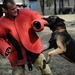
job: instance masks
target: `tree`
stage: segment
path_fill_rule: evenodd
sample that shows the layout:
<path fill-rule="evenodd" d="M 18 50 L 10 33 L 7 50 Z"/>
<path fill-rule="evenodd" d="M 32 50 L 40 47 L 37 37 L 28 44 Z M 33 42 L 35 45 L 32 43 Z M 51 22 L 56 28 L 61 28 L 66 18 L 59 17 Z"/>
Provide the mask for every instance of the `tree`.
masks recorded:
<path fill-rule="evenodd" d="M 68 1 L 68 6 L 70 6 L 70 4 L 69 0 Z"/>
<path fill-rule="evenodd" d="M 24 9 L 26 7 L 25 0 L 22 0 L 23 4 L 22 5 Z"/>
<path fill-rule="evenodd" d="M 64 4 L 63 0 L 59 0 L 59 9 L 58 13 L 61 14 L 63 12 Z"/>
<path fill-rule="evenodd" d="M 44 8 L 44 0 L 40 0 L 40 3 L 42 14 L 45 15 Z"/>
<path fill-rule="evenodd" d="M 56 0 L 54 0 L 54 12 L 55 16 L 57 13 L 57 9 L 56 6 L 57 8 L 56 4 Z"/>

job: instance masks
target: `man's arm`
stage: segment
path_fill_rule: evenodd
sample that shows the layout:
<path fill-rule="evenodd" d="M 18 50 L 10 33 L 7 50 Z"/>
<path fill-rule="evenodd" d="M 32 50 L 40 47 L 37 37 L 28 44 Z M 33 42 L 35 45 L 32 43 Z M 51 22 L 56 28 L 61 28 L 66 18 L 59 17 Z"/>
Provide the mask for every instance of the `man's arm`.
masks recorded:
<path fill-rule="evenodd" d="M 36 31 L 38 32 L 43 30 L 45 25 L 49 24 L 48 23 L 48 22 L 42 19 L 36 19 L 32 21 L 32 28 Z"/>
<path fill-rule="evenodd" d="M 9 54 L 11 50 L 8 49 L 11 48 L 9 44 L 5 41 L 6 37 L 6 32 L 4 28 L 0 26 L 0 53 L 5 57 L 7 57 Z"/>
<path fill-rule="evenodd" d="M 44 18 L 44 16 L 43 16 L 38 12 L 32 10 L 26 9 L 25 8 L 25 13 L 29 14 L 31 18 L 32 24 L 32 28 L 36 31 L 38 32 L 44 29 L 44 25 L 48 24 L 48 22 L 42 18 Z"/>

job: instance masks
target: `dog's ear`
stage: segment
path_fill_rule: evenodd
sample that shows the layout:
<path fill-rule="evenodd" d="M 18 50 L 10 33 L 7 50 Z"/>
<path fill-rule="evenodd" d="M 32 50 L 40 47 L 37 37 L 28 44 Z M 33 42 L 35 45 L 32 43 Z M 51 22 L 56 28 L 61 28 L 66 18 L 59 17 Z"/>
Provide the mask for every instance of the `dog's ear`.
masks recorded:
<path fill-rule="evenodd" d="M 64 22 L 65 20 L 59 17 L 56 17 L 55 23 L 58 22 Z"/>

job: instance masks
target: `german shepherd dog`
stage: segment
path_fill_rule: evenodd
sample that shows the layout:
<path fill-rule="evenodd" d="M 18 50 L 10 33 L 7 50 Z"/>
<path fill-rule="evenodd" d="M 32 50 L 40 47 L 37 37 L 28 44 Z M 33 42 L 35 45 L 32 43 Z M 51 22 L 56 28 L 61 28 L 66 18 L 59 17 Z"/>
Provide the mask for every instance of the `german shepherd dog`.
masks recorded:
<path fill-rule="evenodd" d="M 50 37 L 49 43 L 49 47 L 43 51 L 45 51 L 48 50 L 52 48 L 54 48 L 54 50 L 53 50 L 49 52 L 48 51 L 48 55 L 47 62 L 45 63 L 49 63 L 51 55 L 57 55 L 58 54 L 63 57 L 69 61 L 73 63 L 75 62 L 75 41 L 74 40 L 67 31 L 66 28 L 66 26 L 64 22 L 65 20 L 62 19 L 57 16 L 49 16 L 49 17 L 44 19 L 47 21 L 48 21 L 49 25 L 46 26 L 50 28 L 51 31 L 52 29 L 51 39 Z"/>

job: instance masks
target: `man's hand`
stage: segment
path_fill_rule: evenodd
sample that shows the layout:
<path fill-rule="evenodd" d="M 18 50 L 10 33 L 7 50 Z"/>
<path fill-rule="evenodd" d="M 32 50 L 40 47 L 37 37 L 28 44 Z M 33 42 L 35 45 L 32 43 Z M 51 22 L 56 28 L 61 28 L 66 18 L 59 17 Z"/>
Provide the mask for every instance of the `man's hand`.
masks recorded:
<path fill-rule="evenodd" d="M 11 49 L 9 48 L 7 48 L 5 54 L 6 58 L 8 56 L 11 51 Z"/>
<path fill-rule="evenodd" d="M 33 23 L 33 25 L 36 29 L 40 29 L 41 27 L 41 26 L 40 22 L 36 21 Z"/>

